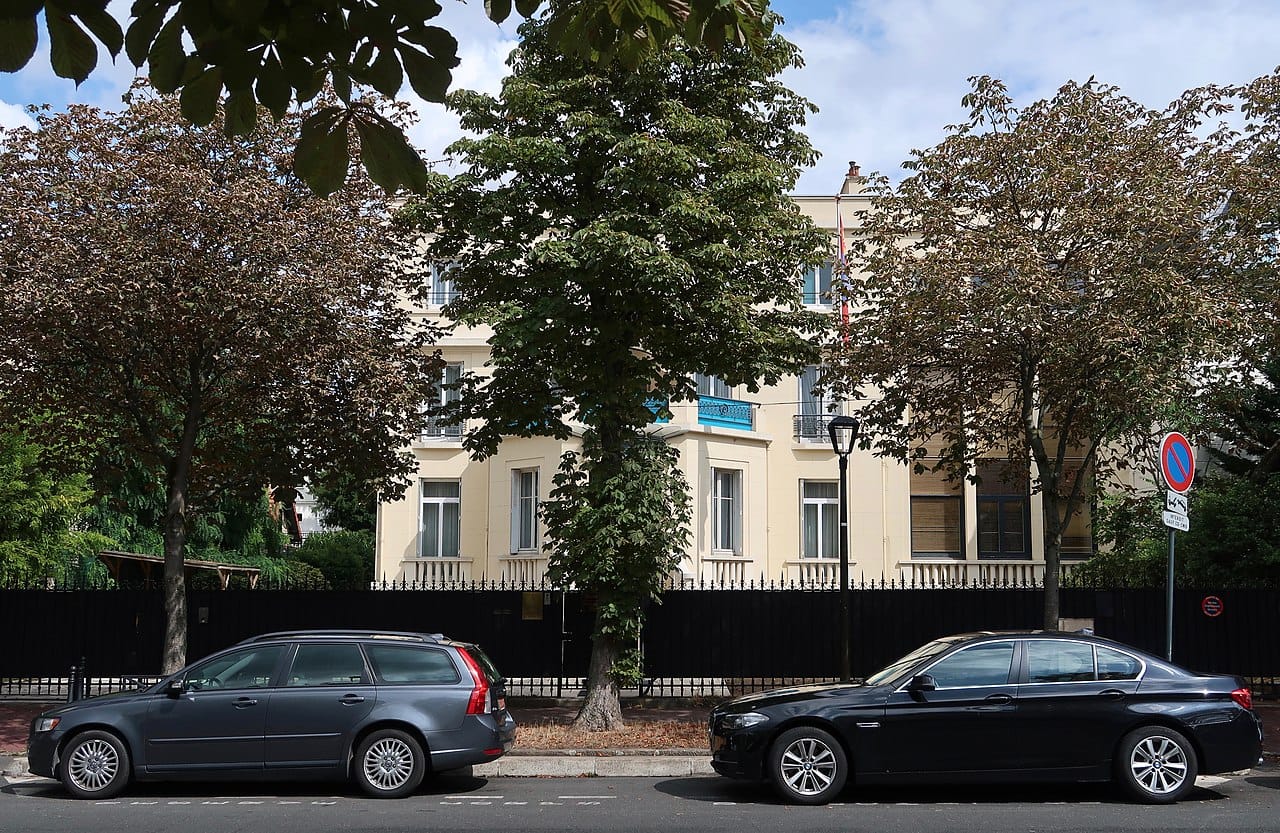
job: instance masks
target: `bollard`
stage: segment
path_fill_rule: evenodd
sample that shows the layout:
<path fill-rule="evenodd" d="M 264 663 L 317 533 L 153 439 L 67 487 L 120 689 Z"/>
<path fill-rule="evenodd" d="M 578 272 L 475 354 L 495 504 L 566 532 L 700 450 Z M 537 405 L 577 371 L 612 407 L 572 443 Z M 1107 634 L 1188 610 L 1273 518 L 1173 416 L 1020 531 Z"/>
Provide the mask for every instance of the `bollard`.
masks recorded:
<path fill-rule="evenodd" d="M 67 695 L 67 703 L 74 702 L 77 698 L 79 687 L 79 680 L 81 671 L 79 666 L 73 665 L 70 670 L 70 674 Z"/>

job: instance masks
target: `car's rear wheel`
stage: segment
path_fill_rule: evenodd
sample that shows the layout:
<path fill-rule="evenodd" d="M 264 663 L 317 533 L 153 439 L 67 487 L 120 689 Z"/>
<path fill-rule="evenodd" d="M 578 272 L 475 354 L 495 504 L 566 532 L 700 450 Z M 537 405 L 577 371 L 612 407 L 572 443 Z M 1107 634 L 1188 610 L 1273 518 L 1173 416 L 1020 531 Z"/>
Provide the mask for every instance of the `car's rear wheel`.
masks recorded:
<path fill-rule="evenodd" d="M 126 747 L 118 737 L 106 731 L 90 730 L 77 735 L 70 739 L 64 748 L 59 763 L 59 779 L 67 790 L 78 799 L 106 799 L 119 794 L 126 786 L 130 777 L 130 759 Z"/>
<path fill-rule="evenodd" d="M 397 798 L 409 795 L 416 790 L 423 780 L 426 769 L 425 754 L 419 742 L 409 733 L 394 729 L 382 729 L 370 733 L 357 748 L 355 759 L 355 770 L 356 780 L 367 794 L 382 798 Z"/>
<path fill-rule="evenodd" d="M 1162 726 L 1148 726 L 1134 730 L 1122 739 L 1117 760 L 1118 778 L 1129 794 L 1139 802 L 1153 804 L 1166 804 L 1176 802 L 1194 786 L 1198 768 L 1194 750 L 1187 738 L 1180 733 Z"/>
<path fill-rule="evenodd" d="M 848 763 L 842 747 L 830 733 L 815 727 L 802 726 L 791 729 L 779 735 L 771 747 L 768 759 L 769 775 L 775 787 L 783 798 L 793 803 L 812 805 L 828 803 L 840 793 L 848 777 Z"/>

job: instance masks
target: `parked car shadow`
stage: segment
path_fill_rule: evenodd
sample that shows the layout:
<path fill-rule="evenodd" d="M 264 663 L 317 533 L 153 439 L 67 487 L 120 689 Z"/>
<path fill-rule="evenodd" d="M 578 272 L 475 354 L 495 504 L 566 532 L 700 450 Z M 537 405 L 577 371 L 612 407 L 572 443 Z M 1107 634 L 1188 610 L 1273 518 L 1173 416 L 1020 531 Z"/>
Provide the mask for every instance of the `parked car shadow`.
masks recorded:
<path fill-rule="evenodd" d="M 188 799 L 201 801 L 224 800 L 232 803 L 243 800 L 263 800 L 267 799 L 302 800 L 334 799 L 384 801 L 367 795 L 351 782 L 336 782 L 248 781 L 242 782 L 174 782 L 135 782 L 113 800 L 123 802 L 138 801 Z M 483 789 L 490 780 L 460 772 L 428 777 L 414 795 L 424 797 L 465 794 Z M 7 784 L 0 788 L 0 793 L 53 800 L 78 801 L 55 780 L 40 780 Z"/>
<path fill-rule="evenodd" d="M 867 786 L 848 787 L 835 801 L 845 804 L 984 804 L 1091 803 L 1124 804 L 1131 803 L 1114 784 L 1089 784 L 965 785 Z M 681 778 L 662 781 L 655 786 L 656 790 L 673 797 L 694 801 L 770 805 L 781 805 L 785 803 L 768 785 L 725 779 L 701 778 Z M 1181 802 L 1215 801 L 1226 797 L 1210 788 L 1196 787 Z"/>

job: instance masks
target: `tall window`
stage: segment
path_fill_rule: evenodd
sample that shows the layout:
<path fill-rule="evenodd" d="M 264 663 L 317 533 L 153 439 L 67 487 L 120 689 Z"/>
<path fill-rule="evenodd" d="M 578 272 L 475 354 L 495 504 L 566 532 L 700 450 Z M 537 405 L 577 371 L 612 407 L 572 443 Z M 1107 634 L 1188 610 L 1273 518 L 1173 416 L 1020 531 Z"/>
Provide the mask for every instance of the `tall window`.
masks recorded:
<path fill-rule="evenodd" d="M 796 425 L 796 438 L 825 440 L 830 411 L 835 409 L 835 404 L 819 394 L 816 389 L 821 375 L 821 367 L 817 365 L 809 365 L 804 368 L 799 377 L 799 399 L 800 407 Z"/>
<path fill-rule="evenodd" d="M 742 554 L 741 516 L 742 500 L 742 472 L 738 470 L 714 468 L 712 472 L 713 480 L 713 550 L 738 554 Z"/>
<path fill-rule="evenodd" d="M 732 398 L 732 388 L 717 376 L 699 373 L 694 376 L 699 396 L 711 396 L 721 398 Z"/>
<path fill-rule="evenodd" d="M 838 545 L 838 483 L 825 481 L 802 481 L 802 542 L 801 557 L 806 558 L 835 558 L 839 556 Z"/>
<path fill-rule="evenodd" d="M 963 558 L 962 515 L 962 484 L 959 480 L 948 481 L 944 471 L 931 471 L 927 468 L 936 461 L 927 459 L 921 461 L 926 471 L 918 472 L 913 468 L 910 476 L 911 552 L 913 558 Z"/>
<path fill-rule="evenodd" d="M 419 542 L 419 557 L 457 557 L 459 553 L 460 523 L 460 484 L 457 480 L 445 481 L 422 480 L 421 485 L 421 501 Z"/>
<path fill-rule="evenodd" d="M 450 363 L 445 366 L 435 384 L 435 392 L 432 400 L 427 404 L 428 422 L 423 435 L 427 437 L 438 437 L 445 436 L 456 437 L 461 435 L 461 425 L 444 425 L 438 415 L 440 409 L 460 399 L 460 392 L 456 387 L 462 375 L 464 365 L 460 363 Z"/>
<path fill-rule="evenodd" d="M 977 460 L 976 471 L 979 481 L 977 488 L 977 522 L 978 554 L 980 558 L 1031 558 L 1029 527 L 1029 474 L 1023 466 L 1009 464 L 1006 460 Z"/>
<path fill-rule="evenodd" d="M 1093 469 L 1082 470 L 1083 459 L 1077 458 L 1067 458 L 1065 466 L 1063 488 L 1070 489 L 1076 477 L 1085 476 L 1083 503 L 1077 512 L 1068 519 L 1062 533 L 1061 555 L 1065 559 L 1082 559 L 1092 557 L 1093 553 L 1092 522 L 1092 497 L 1094 493 Z"/>
<path fill-rule="evenodd" d="M 830 305 L 832 301 L 831 290 L 833 270 L 833 264 L 829 262 L 820 266 L 810 267 L 804 274 L 803 303 L 810 306 L 821 305 Z"/>
<path fill-rule="evenodd" d="M 440 263 L 435 262 L 431 263 L 430 305 L 442 306 L 451 302 L 457 297 L 458 293 L 454 281 L 449 273 L 457 267 L 457 263 Z"/>
<path fill-rule="evenodd" d="M 537 516 L 538 504 L 538 469 L 533 469 L 513 470 L 513 499 L 511 552 L 537 551 L 539 545 Z"/>

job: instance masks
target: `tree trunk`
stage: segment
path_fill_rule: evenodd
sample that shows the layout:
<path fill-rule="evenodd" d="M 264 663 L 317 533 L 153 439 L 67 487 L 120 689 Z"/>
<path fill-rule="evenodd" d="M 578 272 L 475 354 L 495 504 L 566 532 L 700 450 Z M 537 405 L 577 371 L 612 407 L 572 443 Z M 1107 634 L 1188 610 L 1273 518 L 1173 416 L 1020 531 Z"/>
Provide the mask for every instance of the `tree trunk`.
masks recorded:
<path fill-rule="evenodd" d="M 605 731 L 623 726 L 617 683 L 611 673 L 612 666 L 619 653 L 618 647 L 611 638 L 599 632 L 599 613 L 597 613 L 596 633 L 592 636 L 592 649 L 588 675 L 586 698 L 573 724 L 574 729 L 590 731 Z"/>
<path fill-rule="evenodd" d="M 165 628 L 162 669 L 164 675 L 178 670 L 186 664 L 187 628 L 187 606 L 184 563 L 186 494 L 185 477 L 171 475 L 168 487 L 168 498 L 163 529 L 164 563 L 163 580 L 164 594 Z"/>
<path fill-rule="evenodd" d="M 1060 520 L 1059 500 L 1045 490 L 1043 504 L 1045 530 L 1044 537 L 1044 555 L 1045 559 L 1043 629 L 1048 630 L 1058 630 L 1060 625 L 1060 574 L 1062 531 L 1063 524 Z"/>

